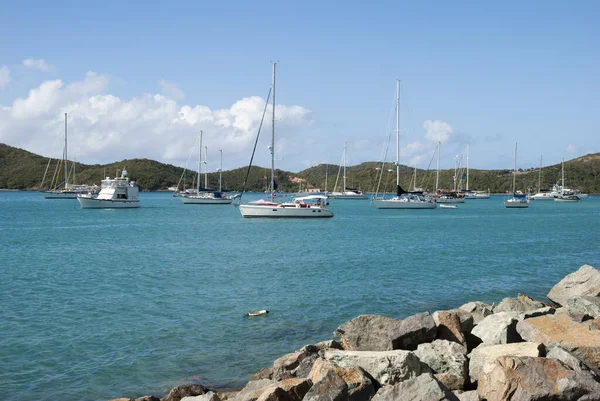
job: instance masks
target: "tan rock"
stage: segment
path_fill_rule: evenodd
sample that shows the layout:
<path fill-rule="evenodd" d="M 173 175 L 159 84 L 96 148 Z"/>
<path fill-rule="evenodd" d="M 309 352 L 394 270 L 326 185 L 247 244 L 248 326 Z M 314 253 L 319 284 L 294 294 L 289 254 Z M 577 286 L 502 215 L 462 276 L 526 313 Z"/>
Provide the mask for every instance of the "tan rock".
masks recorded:
<path fill-rule="evenodd" d="M 451 311 L 437 311 L 432 314 L 435 323 L 438 329 L 437 332 L 437 339 L 446 340 L 458 343 L 462 345 L 466 345 L 466 339 L 461 328 L 461 322 L 458 313 Z"/>
<path fill-rule="evenodd" d="M 343 379 L 347 386 L 348 400 L 361 400 L 370 399 L 376 391 L 373 383 L 364 370 L 358 367 L 352 367 L 346 368 L 339 366 L 332 362 L 324 359 L 318 359 L 314 364 L 312 369 L 309 375 L 309 379 L 314 383 L 321 382 L 330 370 L 334 372 Z"/>
<path fill-rule="evenodd" d="M 589 265 L 583 265 L 576 271 L 566 276 L 550 290 L 547 296 L 550 300 L 562 306 L 566 306 L 569 299 L 581 296 L 600 296 L 600 271 Z"/>
<path fill-rule="evenodd" d="M 499 345 L 483 346 L 475 348 L 469 355 L 469 375 L 472 383 L 476 382 L 485 364 L 493 361 L 502 356 L 522 356 L 537 357 L 543 355 L 545 351 L 544 347 L 541 343 L 525 342 L 520 343 L 506 344 Z"/>
<path fill-rule="evenodd" d="M 312 383 L 309 379 L 301 378 L 291 378 L 276 383 L 264 389 L 261 395 L 258 397 L 257 401 L 301 401 L 312 385 Z"/>

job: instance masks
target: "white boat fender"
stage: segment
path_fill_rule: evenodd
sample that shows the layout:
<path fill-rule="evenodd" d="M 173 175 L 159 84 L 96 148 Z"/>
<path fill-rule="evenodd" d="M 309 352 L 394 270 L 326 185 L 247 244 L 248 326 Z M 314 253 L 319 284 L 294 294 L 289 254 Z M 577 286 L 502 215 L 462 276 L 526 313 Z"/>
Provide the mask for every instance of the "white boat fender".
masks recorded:
<path fill-rule="evenodd" d="M 248 312 L 245 316 L 249 317 L 252 316 L 260 316 L 268 314 L 270 312 L 267 310 L 259 310 L 261 311 L 252 312 Z"/>

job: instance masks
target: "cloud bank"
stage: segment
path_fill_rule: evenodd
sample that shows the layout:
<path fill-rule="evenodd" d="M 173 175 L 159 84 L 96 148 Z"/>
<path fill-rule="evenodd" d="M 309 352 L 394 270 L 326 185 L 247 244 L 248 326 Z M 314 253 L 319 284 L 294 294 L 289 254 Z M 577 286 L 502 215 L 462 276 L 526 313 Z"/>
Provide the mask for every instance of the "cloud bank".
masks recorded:
<path fill-rule="evenodd" d="M 49 65 L 45 60 L 41 59 L 37 60 L 28 58 L 28 59 L 23 60 L 23 64 L 25 67 L 45 72 L 49 71 L 53 69 L 53 66 Z"/>

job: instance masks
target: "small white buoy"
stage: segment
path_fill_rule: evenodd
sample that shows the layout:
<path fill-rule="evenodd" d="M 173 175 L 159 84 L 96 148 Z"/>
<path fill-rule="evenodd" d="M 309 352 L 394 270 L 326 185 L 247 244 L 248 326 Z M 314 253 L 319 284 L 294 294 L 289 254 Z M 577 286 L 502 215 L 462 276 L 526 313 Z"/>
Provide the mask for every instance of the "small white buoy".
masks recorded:
<path fill-rule="evenodd" d="M 259 316 L 268 314 L 270 312 L 267 310 L 261 310 L 259 311 L 253 312 L 249 312 L 244 316 Z"/>

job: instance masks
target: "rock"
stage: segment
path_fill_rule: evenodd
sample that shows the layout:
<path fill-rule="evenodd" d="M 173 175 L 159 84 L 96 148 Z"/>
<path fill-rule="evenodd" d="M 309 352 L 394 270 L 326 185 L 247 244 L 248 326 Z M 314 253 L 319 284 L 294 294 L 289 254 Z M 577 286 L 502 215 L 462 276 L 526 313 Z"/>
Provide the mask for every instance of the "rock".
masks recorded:
<path fill-rule="evenodd" d="M 343 348 L 341 344 L 338 341 L 334 340 L 330 340 L 326 341 L 322 341 L 311 346 L 317 350 L 317 352 L 329 349 L 335 349 L 342 350 Z M 308 347 L 309 346 L 306 346 L 301 349 L 301 351 Z"/>
<path fill-rule="evenodd" d="M 392 349 L 415 350 L 419 344 L 431 342 L 436 338 L 437 328 L 432 316 L 427 312 L 416 314 L 417 315 L 410 316 L 403 320 L 399 326 L 391 327 L 391 333 Z"/>
<path fill-rule="evenodd" d="M 421 344 L 414 353 L 420 360 L 431 368 L 434 373 L 434 377 L 451 390 L 463 390 L 468 381 L 468 361 L 466 355 L 467 351 L 465 347 L 457 343 L 444 340 L 436 340 L 429 344 Z"/>
<path fill-rule="evenodd" d="M 235 401 L 253 401 L 257 400 L 260 395 L 264 392 L 264 390 L 275 383 L 275 381 L 267 379 L 262 379 L 258 380 L 253 380 L 249 381 L 246 385 L 234 398 Z"/>
<path fill-rule="evenodd" d="M 534 357 L 543 356 L 546 351 L 542 343 L 523 342 L 522 343 L 506 344 L 502 345 L 482 346 L 473 350 L 469 356 L 469 375 L 472 383 L 477 382 L 479 376 L 485 364 L 493 361 L 502 356 L 525 356 Z"/>
<path fill-rule="evenodd" d="M 261 370 L 252 376 L 251 380 L 272 379 L 270 380 L 279 381 L 291 378 L 300 377 L 307 377 L 311 369 L 314 362 L 318 357 L 319 348 L 313 345 L 308 345 L 295 352 L 283 356 L 275 360 L 271 367 L 261 369 Z"/>
<path fill-rule="evenodd" d="M 439 339 L 446 340 L 458 343 L 462 345 L 466 345 L 466 339 L 463 333 L 460 318 L 457 312 L 453 311 L 436 311 L 432 316 L 437 328 L 437 334 L 436 338 Z"/>
<path fill-rule="evenodd" d="M 172 389 L 165 397 L 161 398 L 161 401 L 180 401 L 184 397 L 190 396 L 194 396 L 206 394 L 210 390 L 203 386 L 198 384 L 191 385 L 178 386 Z"/>
<path fill-rule="evenodd" d="M 581 400 L 600 400 L 600 384 L 584 373 L 577 373 L 569 369 L 556 360 L 544 358 L 503 356 L 493 362 L 485 365 L 483 370 L 479 377 L 479 385 L 477 391 L 480 397 L 488 401 L 511 401 L 558 400 L 562 401 Z"/>
<path fill-rule="evenodd" d="M 333 369 L 329 369 L 325 375 L 317 382 L 313 384 L 302 400 L 306 401 L 344 401 L 349 399 L 348 392 L 348 386 L 344 380 Z"/>
<path fill-rule="evenodd" d="M 558 360 L 575 372 L 591 372 L 591 368 L 585 363 L 563 348 L 559 346 L 556 346 L 547 353 L 546 358 L 550 358 Z"/>
<path fill-rule="evenodd" d="M 392 350 L 392 343 L 390 334 L 393 330 L 401 325 L 401 320 L 391 318 L 377 315 L 361 315 L 356 318 L 343 324 L 335 330 L 333 334 L 341 339 L 341 343 L 344 349 L 348 350 L 365 351 L 383 351 Z"/>
<path fill-rule="evenodd" d="M 398 383 L 393 386 L 389 385 L 380 389 L 373 398 L 372 401 L 458 401 L 457 397 L 441 383 L 437 380 L 429 373 L 426 373 L 417 377 Z"/>
<path fill-rule="evenodd" d="M 375 388 L 370 376 L 364 370 L 359 367 L 353 368 L 344 368 L 324 359 L 318 359 L 314 364 L 309 377 L 313 383 L 318 383 L 326 376 L 329 371 L 334 371 L 337 375 L 343 379 L 347 386 L 347 399 L 350 401 L 356 401 L 369 400 L 375 393 Z"/>
<path fill-rule="evenodd" d="M 131 401 L 134 399 L 128 398 L 119 398 L 117 399 L 112 399 L 108 401 Z"/>
<path fill-rule="evenodd" d="M 549 306 L 543 303 L 544 302 L 537 301 L 527 296 L 519 293 L 517 298 L 504 298 L 494 309 L 494 313 L 503 312 L 526 312 L 546 307 Z"/>
<path fill-rule="evenodd" d="M 474 319 L 471 313 L 459 308 L 455 308 L 457 309 L 453 309 L 445 311 L 439 311 L 442 312 L 451 312 L 456 314 L 459 318 L 461 326 L 461 331 L 463 334 L 470 333 L 474 325 Z"/>
<path fill-rule="evenodd" d="M 472 330 L 472 334 L 480 339 L 484 345 L 490 345 L 505 344 L 520 341 L 520 338 L 517 333 L 516 329 L 516 325 L 518 321 L 518 313 L 510 312 L 500 312 L 496 314 L 489 315 L 479 322 L 479 324 Z"/>
<path fill-rule="evenodd" d="M 522 321 L 517 324 L 517 330 L 520 335 L 525 341 L 529 341 L 543 343 L 549 349 L 557 346 L 561 346 L 589 365 L 594 368 L 600 368 L 600 333 L 597 320 L 592 320 L 581 323 L 575 322 L 567 315 L 562 313 L 555 315 L 546 315 L 533 318 Z"/>
<path fill-rule="evenodd" d="M 312 385 L 312 383 L 309 379 L 301 378 L 291 378 L 273 384 L 263 389 L 262 393 L 257 399 L 257 401 L 301 401 Z"/>
<path fill-rule="evenodd" d="M 462 310 L 470 313 L 473 318 L 474 323 L 477 324 L 486 317 L 493 314 L 493 306 L 479 301 L 470 302 L 459 307 Z"/>
<path fill-rule="evenodd" d="M 324 359 L 332 362 L 340 367 L 349 368 L 360 368 L 367 372 L 379 385 L 394 384 L 419 375 L 430 370 L 430 369 L 417 358 L 413 352 L 400 350 L 388 351 L 332 351 L 324 352 Z"/>
<path fill-rule="evenodd" d="M 221 401 L 219 397 L 216 393 L 210 391 L 207 393 L 202 395 L 194 396 L 187 396 L 182 398 L 181 401 Z"/>
<path fill-rule="evenodd" d="M 583 296 L 569 299 L 566 304 L 567 312 L 571 315 L 579 315 L 588 316 L 591 318 L 596 318 L 600 317 L 600 297 L 590 296 Z"/>
<path fill-rule="evenodd" d="M 453 391 L 454 395 L 458 398 L 459 401 L 479 401 L 479 397 L 476 390 L 471 390 L 473 391 Z"/>
<path fill-rule="evenodd" d="M 550 300 L 559 305 L 564 306 L 566 305 L 569 299 L 584 296 L 600 296 L 600 271 L 589 265 L 583 265 L 575 272 L 568 275 L 551 289 L 547 296 Z"/>
<path fill-rule="evenodd" d="M 149 395 L 141 397 L 135 399 L 134 401 L 160 401 L 160 398 L 155 396 Z"/>

